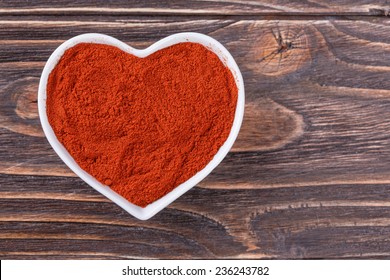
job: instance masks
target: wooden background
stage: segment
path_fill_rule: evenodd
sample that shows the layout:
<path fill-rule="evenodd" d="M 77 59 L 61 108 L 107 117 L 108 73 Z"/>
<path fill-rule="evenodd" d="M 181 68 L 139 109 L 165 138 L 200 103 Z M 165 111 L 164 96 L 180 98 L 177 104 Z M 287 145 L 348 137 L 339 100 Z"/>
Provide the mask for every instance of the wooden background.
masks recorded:
<path fill-rule="evenodd" d="M 390 258 L 390 30 L 388 1 L 341 0 L 337 1 L 295 1 L 279 0 L 255 1 L 108 1 L 101 0 L 89 5 L 84 1 L 1 1 L 0 6 L 0 259 L 37 259 L 202 258 Z M 149 221 L 136 220 L 81 181 L 64 165 L 43 136 L 38 118 L 36 101 L 38 81 L 45 62 L 54 49 L 65 40 L 80 33 L 99 32 L 114 36 L 135 47 L 143 48 L 168 35 L 186 30 L 208 34 L 223 43 L 236 59 L 245 80 L 247 98 L 245 120 L 236 145 L 216 170 L 197 186 Z"/>

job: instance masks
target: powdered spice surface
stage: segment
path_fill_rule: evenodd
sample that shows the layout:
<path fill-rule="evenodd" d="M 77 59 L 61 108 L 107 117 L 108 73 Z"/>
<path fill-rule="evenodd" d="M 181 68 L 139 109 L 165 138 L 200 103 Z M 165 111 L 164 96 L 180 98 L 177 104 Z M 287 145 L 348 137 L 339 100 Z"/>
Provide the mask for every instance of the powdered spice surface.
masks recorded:
<path fill-rule="evenodd" d="M 233 75 L 215 54 L 200 44 L 192 43 L 181 43 L 161 50 L 145 58 L 138 58 L 115 47 L 101 44 L 81 43 L 67 50 L 49 76 L 47 87 L 47 114 L 49 122 L 59 140 L 81 168 L 134 204 L 144 207 L 165 195 L 173 189 L 193 176 L 210 162 L 228 137 L 233 123 L 238 94 L 238 90 Z"/>

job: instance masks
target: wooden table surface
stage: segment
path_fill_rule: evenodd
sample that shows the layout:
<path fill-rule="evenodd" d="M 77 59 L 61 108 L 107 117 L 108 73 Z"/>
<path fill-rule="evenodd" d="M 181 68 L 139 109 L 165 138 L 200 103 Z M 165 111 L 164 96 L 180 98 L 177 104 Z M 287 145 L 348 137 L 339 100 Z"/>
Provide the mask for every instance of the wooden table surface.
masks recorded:
<path fill-rule="evenodd" d="M 284 0 L 250 1 L 95 1 L 94 5 L 79 1 L 2 1 L 0 5 L 0 259 L 77 259 L 182 258 L 390 258 L 390 31 L 388 1 L 378 1 L 374 4 L 362 0 L 318 1 L 290 1 Z M 54 152 L 43 135 L 37 113 L 37 89 L 40 75 L 46 60 L 55 48 L 68 38 L 82 33 L 95 32 L 108 34 L 138 48 L 143 48 L 170 34 L 188 31 L 209 34 L 225 45 L 236 59 L 244 77 L 246 89 L 246 111 L 243 126 L 235 146 L 222 163 L 201 183 L 149 221 L 139 221 L 95 191 L 72 173 Z"/>

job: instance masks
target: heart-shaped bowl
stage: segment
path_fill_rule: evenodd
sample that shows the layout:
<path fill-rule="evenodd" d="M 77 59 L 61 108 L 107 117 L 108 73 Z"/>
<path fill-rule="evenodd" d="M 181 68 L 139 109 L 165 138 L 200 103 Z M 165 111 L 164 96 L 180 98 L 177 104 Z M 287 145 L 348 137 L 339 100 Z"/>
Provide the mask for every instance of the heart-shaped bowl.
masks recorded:
<path fill-rule="evenodd" d="M 197 33 L 178 33 L 167 37 L 142 50 L 133 48 L 122 42 L 112 37 L 106 35 L 94 33 L 80 35 L 67 40 L 54 51 L 48 60 L 43 70 L 39 84 L 38 101 L 38 107 L 40 119 L 44 132 L 49 142 L 55 151 L 70 169 L 89 185 L 121 207 L 129 213 L 139 219 L 144 220 L 149 219 L 197 184 L 209 174 L 223 159 L 229 151 L 233 144 L 238 134 L 243 119 L 245 98 L 243 78 L 239 69 L 235 61 L 227 49 L 214 39 L 208 36 Z M 66 50 L 80 43 L 94 43 L 115 46 L 123 51 L 141 58 L 143 58 L 157 51 L 179 43 L 192 42 L 201 44 L 214 52 L 231 71 L 235 79 L 238 90 L 238 97 L 233 124 L 229 135 L 227 139 L 210 162 L 201 170 L 192 177 L 174 189 L 163 197 L 143 208 L 131 203 L 107 186 L 101 183 L 96 179 L 80 167 L 57 138 L 48 120 L 46 108 L 46 103 L 47 95 L 46 88 L 49 75 L 59 61 Z"/>

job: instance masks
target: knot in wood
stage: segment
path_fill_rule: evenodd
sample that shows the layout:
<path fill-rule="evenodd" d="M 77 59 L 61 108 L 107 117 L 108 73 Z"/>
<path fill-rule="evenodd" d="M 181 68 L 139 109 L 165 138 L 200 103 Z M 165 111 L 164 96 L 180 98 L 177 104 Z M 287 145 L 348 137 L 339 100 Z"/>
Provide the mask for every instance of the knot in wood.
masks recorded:
<path fill-rule="evenodd" d="M 12 97 L 15 102 L 15 112 L 20 118 L 25 119 L 38 119 L 37 95 L 38 89 L 39 80 L 35 78 L 25 79 L 26 84 L 15 85 L 14 90 Z"/>
<path fill-rule="evenodd" d="M 34 77 L 27 77 L 14 81 L 0 91 L 0 117 L 2 120 L 0 126 L 14 132 L 32 136 L 43 136 L 43 134 L 39 120 L 37 104 L 37 96 L 39 79 Z"/>
<path fill-rule="evenodd" d="M 250 54 L 252 56 L 250 66 L 253 70 L 269 76 L 276 76 L 285 75 L 296 71 L 311 62 L 311 58 L 308 35 L 305 27 L 299 26 L 289 26 L 279 27 L 279 26 L 275 29 L 271 29 L 264 32 L 254 45 Z"/>
<path fill-rule="evenodd" d="M 305 126 L 304 120 L 302 116 L 296 112 L 289 109 L 279 104 L 268 98 L 264 99 L 259 99 L 254 102 L 247 102 L 245 112 L 244 120 L 238 137 L 232 149 L 233 151 L 238 152 L 269 151 L 282 148 L 284 146 L 294 141 L 303 135 Z"/>

